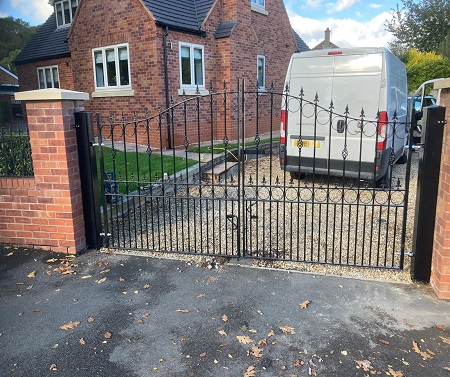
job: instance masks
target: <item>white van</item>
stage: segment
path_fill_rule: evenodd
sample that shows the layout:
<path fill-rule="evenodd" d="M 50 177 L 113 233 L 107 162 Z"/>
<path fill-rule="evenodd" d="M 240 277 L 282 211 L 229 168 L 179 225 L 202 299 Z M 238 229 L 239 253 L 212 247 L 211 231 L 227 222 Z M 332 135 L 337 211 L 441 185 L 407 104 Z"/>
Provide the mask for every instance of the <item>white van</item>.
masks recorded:
<path fill-rule="evenodd" d="M 386 181 L 391 174 L 390 160 L 406 163 L 408 133 L 406 109 L 404 105 L 407 100 L 407 81 L 405 65 L 386 48 L 350 48 L 312 51 L 297 53 L 292 56 L 286 76 L 287 94 L 282 104 L 280 151 L 280 162 L 283 169 L 290 172 L 294 179 L 305 173 L 321 174 L 350 177 L 366 180 Z"/>

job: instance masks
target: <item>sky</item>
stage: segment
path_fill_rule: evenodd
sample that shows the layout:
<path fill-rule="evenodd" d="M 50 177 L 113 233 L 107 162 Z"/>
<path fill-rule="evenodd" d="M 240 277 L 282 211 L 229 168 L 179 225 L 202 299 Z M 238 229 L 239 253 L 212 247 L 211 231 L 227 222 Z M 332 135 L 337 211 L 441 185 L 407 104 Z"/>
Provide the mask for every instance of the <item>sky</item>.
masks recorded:
<path fill-rule="evenodd" d="M 331 41 L 340 47 L 383 47 L 393 40 L 392 35 L 385 30 L 385 22 L 390 18 L 390 11 L 396 7 L 396 2 L 388 0 L 284 0 L 292 26 L 311 49 L 324 39 L 324 32 L 327 27 L 331 30 Z M 47 0 L 0 0 L 0 17 L 12 16 L 28 22 L 32 25 L 38 25 L 44 22 L 53 11 Z"/>

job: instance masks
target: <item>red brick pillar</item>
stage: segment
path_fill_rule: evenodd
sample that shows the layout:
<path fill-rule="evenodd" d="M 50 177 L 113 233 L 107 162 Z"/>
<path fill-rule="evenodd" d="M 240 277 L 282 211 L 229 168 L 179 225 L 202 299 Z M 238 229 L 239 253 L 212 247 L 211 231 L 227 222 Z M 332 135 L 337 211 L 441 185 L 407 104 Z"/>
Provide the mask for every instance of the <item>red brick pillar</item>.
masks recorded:
<path fill-rule="evenodd" d="M 442 149 L 440 172 L 436 216 L 432 263 L 431 277 L 430 282 L 439 299 L 450 299 L 450 116 L 450 79 L 435 83 L 435 89 L 442 89 L 440 105 L 446 107 L 446 117 L 447 123 L 444 128 L 444 133 Z"/>
<path fill-rule="evenodd" d="M 26 215 L 32 218 L 31 227 L 24 227 L 25 231 L 29 229 L 27 238 L 22 237 L 25 244 L 31 244 L 64 253 L 76 253 L 86 248 L 82 201 L 76 135 L 74 128 L 74 112 L 83 110 L 83 100 L 89 100 L 89 94 L 57 89 L 49 89 L 16 93 L 16 99 L 25 101 L 27 111 L 34 172 L 34 188 L 28 191 L 27 195 L 37 198 L 26 211 Z"/>

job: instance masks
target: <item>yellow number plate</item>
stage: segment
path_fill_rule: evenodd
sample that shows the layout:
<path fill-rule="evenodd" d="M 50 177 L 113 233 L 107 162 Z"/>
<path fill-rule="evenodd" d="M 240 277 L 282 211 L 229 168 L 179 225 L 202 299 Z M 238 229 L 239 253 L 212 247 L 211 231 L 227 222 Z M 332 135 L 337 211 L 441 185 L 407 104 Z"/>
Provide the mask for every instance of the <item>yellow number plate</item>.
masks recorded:
<path fill-rule="evenodd" d="M 305 148 L 320 148 L 321 145 L 320 141 L 313 142 L 315 141 L 312 140 L 302 140 L 302 147 Z M 294 142 L 294 146 L 297 147 L 298 147 L 299 141 L 300 140 L 295 140 Z"/>

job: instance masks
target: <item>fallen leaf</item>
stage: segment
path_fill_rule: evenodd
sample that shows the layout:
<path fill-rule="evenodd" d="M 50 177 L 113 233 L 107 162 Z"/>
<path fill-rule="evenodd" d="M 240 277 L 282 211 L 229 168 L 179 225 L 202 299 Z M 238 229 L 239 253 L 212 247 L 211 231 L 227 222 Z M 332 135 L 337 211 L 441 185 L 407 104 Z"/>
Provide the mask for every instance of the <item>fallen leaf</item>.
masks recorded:
<path fill-rule="evenodd" d="M 310 367 L 309 368 L 308 372 L 309 374 L 309 375 L 313 376 L 317 376 L 317 372 L 313 369 Z"/>
<path fill-rule="evenodd" d="M 112 336 L 112 334 L 110 332 L 106 331 L 104 335 L 104 336 L 106 339 L 110 339 Z"/>
<path fill-rule="evenodd" d="M 220 362 L 216 359 L 215 358 L 213 362 L 215 363 L 213 364 L 217 364 Z"/>
<path fill-rule="evenodd" d="M 227 355 L 229 359 L 233 359 L 233 356 L 230 354 Z"/>
<path fill-rule="evenodd" d="M 450 371 L 450 367 L 443 367 L 444 370 Z"/>
<path fill-rule="evenodd" d="M 227 334 L 224 330 L 220 330 L 217 332 L 221 335 L 227 336 Z"/>
<path fill-rule="evenodd" d="M 343 350 L 345 351 L 341 351 L 341 354 L 345 356 L 347 356 L 348 355 L 347 351 Z"/>
<path fill-rule="evenodd" d="M 442 336 L 439 336 L 439 337 L 444 343 L 449 344 L 450 344 L 450 338 Z"/>
<path fill-rule="evenodd" d="M 85 275 L 80 277 L 82 279 L 87 279 L 92 277 L 92 275 Z"/>
<path fill-rule="evenodd" d="M 100 271 L 100 274 L 102 274 L 106 273 L 110 271 L 110 269 L 108 269 Z"/>
<path fill-rule="evenodd" d="M 205 297 L 205 294 L 200 294 L 196 296 L 198 297 L 196 298 L 201 298 Z"/>
<path fill-rule="evenodd" d="M 95 319 L 92 317 L 88 317 L 87 320 L 88 323 L 90 323 L 94 322 Z"/>
<path fill-rule="evenodd" d="M 295 334 L 295 329 L 292 327 L 286 326 L 283 326 L 279 327 L 281 331 L 285 334 Z"/>
<path fill-rule="evenodd" d="M 191 311 L 187 309 L 177 309 L 176 312 L 184 313 L 188 313 Z"/>
<path fill-rule="evenodd" d="M 296 361 L 295 359 L 294 366 L 295 367 L 299 367 L 304 365 L 304 362 L 302 360 L 298 359 Z"/>
<path fill-rule="evenodd" d="M 225 313 L 221 318 L 222 318 L 222 321 L 227 322 L 228 321 L 228 317 Z"/>
<path fill-rule="evenodd" d="M 275 335 L 274 331 L 272 330 L 270 330 L 267 336 L 270 337 Z"/>
<path fill-rule="evenodd" d="M 65 330 L 66 331 L 70 329 L 72 329 L 78 326 L 81 323 L 78 321 L 74 321 L 76 322 L 71 321 L 70 322 L 59 327 L 61 330 Z"/>
<path fill-rule="evenodd" d="M 427 353 L 428 352 L 421 351 L 418 345 L 414 340 L 413 342 L 413 348 L 414 352 L 415 352 L 421 356 L 423 360 L 432 359 L 433 359 L 433 356 Z"/>
<path fill-rule="evenodd" d="M 53 371 L 57 371 L 58 369 L 57 370 L 57 365 L 55 364 L 51 364 L 50 369 L 48 370 Z"/>
<path fill-rule="evenodd" d="M 16 285 L 24 285 L 24 283 L 22 282 L 17 282 Z"/>
<path fill-rule="evenodd" d="M 205 352 L 202 353 L 198 356 L 202 357 L 206 357 L 207 355 L 207 353 Z"/>
<path fill-rule="evenodd" d="M 80 346 L 81 345 L 85 345 L 86 343 L 84 339 L 85 338 L 80 338 L 79 341 Z"/>
<path fill-rule="evenodd" d="M 18 313 L 18 316 L 23 316 L 25 312 L 23 311 L 22 311 Z"/>
<path fill-rule="evenodd" d="M 140 292 L 136 290 L 135 289 L 134 294 L 138 294 Z"/>
<path fill-rule="evenodd" d="M 125 279 L 121 277 L 119 277 L 119 282 L 125 282 Z"/>
<path fill-rule="evenodd" d="M 267 340 L 265 339 L 263 339 L 258 342 L 259 344 L 259 345 L 263 346 L 267 346 Z"/>
<path fill-rule="evenodd" d="M 145 284 L 143 287 L 143 289 L 149 289 L 150 287 L 150 285 L 149 284 Z"/>
<path fill-rule="evenodd" d="M 249 329 L 248 331 L 252 333 L 257 333 L 257 330 L 253 329 Z"/>
<path fill-rule="evenodd" d="M 57 261 L 57 259 L 56 258 L 53 258 L 49 259 L 45 262 L 48 263 L 53 263 Z"/>
<path fill-rule="evenodd" d="M 26 276 L 29 278 L 35 278 L 36 274 L 36 271 L 33 271 Z"/>
<path fill-rule="evenodd" d="M 366 360 L 355 360 L 356 365 L 357 363 L 357 368 L 360 368 L 367 372 L 371 370 L 373 368 L 370 361 Z"/>
<path fill-rule="evenodd" d="M 237 340 L 242 344 L 246 344 L 253 343 L 253 340 L 251 339 L 247 336 L 236 336 Z"/>
<path fill-rule="evenodd" d="M 59 347 L 59 344 L 55 344 L 50 348 L 55 349 Z"/>
<path fill-rule="evenodd" d="M 254 366 L 249 366 L 244 373 L 243 377 L 255 377 L 256 375 L 256 371 Z"/>
<path fill-rule="evenodd" d="M 96 279 L 96 283 L 100 284 L 106 281 L 107 277 L 104 277 L 104 278 L 97 280 Z"/>
<path fill-rule="evenodd" d="M 310 303 L 310 301 L 308 300 L 306 300 L 301 303 L 299 305 L 301 309 L 307 309 L 307 308 Z"/>
<path fill-rule="evenodd" d="M 389 372 L 392 377 L 403 377 L 403 375 L 402 371 L 397 371 L 393 370 L 391 366 L 388 366 L 388 368 Z"/>
<path fill-rule="evenodd" d="M 440 330 L 445 332 L 446 331 L 447 331 L 445 327 L 441 325 L 436 325 L 436 328 Z"/>
<path fill-rule="evenodd" d="M 247 355 L 256 358 L 261 358 L 262 356 L 263 349 L 262 349 L 255 345 L 253 345 L 249 351 L 248 350 Z"/>
<path fill-rule="evenodd" d="M 26 289 L 27 290 L 31 290 L 32 289 L 34 285 L 33 284 L 29 285 Z"/>
<path fill-rule="evenodd" d="M 7 254 L 4 256 L 8 257 L 13 255 L 14 253 L 15 252 L 11 252 Z"/>
<path fill-rule="evenodd" d="M 383 339 L 379 339 L 379 342 L 383 344 L 388 345 L 390 344 L 389 341 L 387 341 Z"/>

